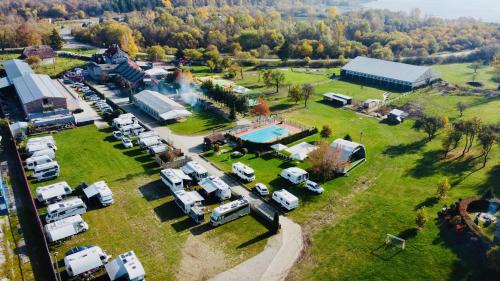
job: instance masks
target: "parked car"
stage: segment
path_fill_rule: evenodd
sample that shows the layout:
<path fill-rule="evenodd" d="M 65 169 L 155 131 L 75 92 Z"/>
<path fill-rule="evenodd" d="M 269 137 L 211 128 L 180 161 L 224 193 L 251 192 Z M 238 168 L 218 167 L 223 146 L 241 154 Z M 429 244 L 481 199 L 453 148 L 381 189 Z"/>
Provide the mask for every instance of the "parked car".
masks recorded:
<path fill-rule="evenodd" d="M 269 195 L 269 191 L 266 185 L 265 185 L 261 183 L 257 183 L 255 186 L 255 190 L 262 196 L 266 196 Z"/>
<path fill-rule="evenodd" d="M 123 138 L 123 135 L 121 131 L 113 131 L 112 134 L 115 139 L 120 140 Z"/>
<path fill-rule="evenodd" d="M 123 144 L 125 148 L 129 148 L 133 147 L 133 143 L 132 142 L 129 138 L 125 137 L 123 137 L 122 140 L 122 144 Z"/>
<path fill-rule="evenodd" d="M 320 194 L 324 192 L 324 189 L 317 183 L 310 180 L 307 180 L 305 183 L 305 187 L 309 190 L 317 194 Z"/>

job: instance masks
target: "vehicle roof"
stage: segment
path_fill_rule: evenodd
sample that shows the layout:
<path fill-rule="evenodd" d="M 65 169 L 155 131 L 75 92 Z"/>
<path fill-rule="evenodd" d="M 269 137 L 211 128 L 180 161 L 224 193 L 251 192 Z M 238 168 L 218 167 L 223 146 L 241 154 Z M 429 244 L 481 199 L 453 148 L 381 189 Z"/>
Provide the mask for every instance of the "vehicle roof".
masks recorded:
<path fill-rule="evenodd" d="M 251 167 L 240 162 L 237 162 L 232 165 L 237 166 L 237 168 L 242 170 L 243 172 L 248 173 L 254 173 L 254 171 Z"/>
<path fill-rule="evenodd" d="M 51 161 L 53 162 L 49 162 L 42 164 L 38 165 L 35 167 L 35 171 L 44 169 L 59 166 L 57 162 L 58 161 Z"/>
<path fill-rule="evenodd" d="M 112 191 L 111 190 L 105 181 L 98 181 L 85 188 L 83 190 L 88 199 L 89 198 L 97 194 L 99 194 L 104 197 L 112 195 Z"/>
<path fill-rule="evenodd" d="M 204 198 L 196 191 L 191 191 L 179 190 L 175 192 L 174 191 L 175 196 L 186 205 L 204 201 Z"/>
<path fill-rule="evenodd" d="M 285 171 L 287 171 L 289 173 L 297 176 L 301 175 L 308 174 L 307 171 L 304 170 L 300 168 L 296 167 L 288 167 L 290 168 L 286 168 Z"/>
<path fill-rule="evenodd" d="M 49 159 L 51 158 L 46 155 L 36 155 L 38 156 L 33 156 L 26 159 L 26 162 L 32 162 L 44 159 Z"/>
<path fill-rule="evenodd" d="M 165 169 L 160 171 L 160 173 L 174 182 L 182 182 L 182 180 L 173 169 Z"/>
<path fill-rule="evenodd" d="M 202 166 L 197 162 L 195 161 L 189 161 L 186 165 L 181 168 L 187 167 L 189 170 L 194 171 L 201 174 L 204 173 L 208 173 L 208 171 Z"/>
<path fill-rule="evenodd" d="M 43 200 L 44 199 L 51 198 L 61 195 L 63 193 L 65 193 L 65 189 L 68 188 L 72 191 L 71 187 L 69 186 L 67 182 L 63 181 L 61 182 L 60 182 L 36 188 L 36 192 L 37 196 L 41 196 Z"/>
<path fill-rule="evenodd" d="M 242 198 L 242 199 L 235 200 L 231 202 L 224 204 L 214 209 L 213 212 L 219 215 L 226 213 L 236 208 L 246 205 L 250 204 L 249 203 L 246 199 Z"/>
<path fill-rule="evenodd" d="M 294 195 L 288 191 L 284 189 L 283 189 L 273 192 L 279 195 L 285 199 L 290 202 L 298 201 L 298 198 Z"/>
<path fill-rule="evenodd" d="M 145 271 L 141 263 L 133 251 L 130 251 L 120 255 L 112 261 L 105 265 L 106 270 L 108 275 L 111 280 L 115 280 L 121 277 L 127 276 L 129 280 L 133 280 L 137 278 L 145 276 Z"/>
<path fill-rule="evenodd" d="M 58 229 L 62 228 L 68 225 L 72 225 L 75 223 L 84 222 L 81 216 L 79 215 L 75 215 L 70 217 L 69 217 L 50 223 L 45 225 L 46 232 L 47 231 L 54 231 Z"/>
<path fill-rule="evenodd" d="M 207 193 L 211 193 L 217 190 L 224 190 L 229 189 L 229 185 L 223 181 L 223 180 L 218 177 L 214 177 L 212 176 L 202 179 L 199 183 L 199 184 Z"/>
<path fill-rule="evenodd" d="M 47 210 L 48 213 L 50 213 L 61 208 L 67 208 L 84 204 L 82 200 L 80 198 L 74 197 L 75 198 L 70 198 L 63 201 L 62 201 L 48 205 Z"/>
<path fill-rule="evenodd" d="M 101 248 L 97 246 L 93 246 L 83 250 L 67 256 L 64 258 L 65 266 L 67 267 L 71 267 L 73 273 L 76 275 L 101 266 L 103 265 L 103 261 L 101 260 L 101 256 L 106 255 Z"/>

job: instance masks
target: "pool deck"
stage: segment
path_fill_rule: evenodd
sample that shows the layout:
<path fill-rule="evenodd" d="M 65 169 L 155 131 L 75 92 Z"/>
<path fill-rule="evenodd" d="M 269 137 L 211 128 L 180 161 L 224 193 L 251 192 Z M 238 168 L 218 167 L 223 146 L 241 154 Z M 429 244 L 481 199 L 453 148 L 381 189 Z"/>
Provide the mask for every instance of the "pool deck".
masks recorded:
<path fill-rule="evenodd" d="M 288 131 L 288 134 L 282 137 L 284 137 L 296 134 L 302 131 L 302 129 L 292 125 L 288 124 L 285 122 L 280 122 L 276 123 L 269 123 L 261 125 L 254 124 L 254 126 L 244 130 L 233 133 L 233 136 L 238 137 L 260 130 L 273 126 L 278 126 Z M 277 139 L 272 139 L 266 142 L 267 143 L 271 142 Z"/>

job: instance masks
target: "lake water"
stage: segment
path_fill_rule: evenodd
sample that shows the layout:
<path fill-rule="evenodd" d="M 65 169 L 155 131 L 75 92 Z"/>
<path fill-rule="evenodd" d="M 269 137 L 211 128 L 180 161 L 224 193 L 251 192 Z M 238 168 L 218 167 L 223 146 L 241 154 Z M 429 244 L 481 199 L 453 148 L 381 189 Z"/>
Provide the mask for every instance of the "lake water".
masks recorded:
<path fill-rule="evenodd" d="M 394 11 L 400 11 L 409 12 L 415 8 L 420 8 L 422 16 L 433 16 L 451 19 L 455 19 L 461 17 L 468 17 L 478 19 L 489 22 L 500 22 L 500 0 L 377 0 L 362 5 L 367 8 L 386 9 Z"/>

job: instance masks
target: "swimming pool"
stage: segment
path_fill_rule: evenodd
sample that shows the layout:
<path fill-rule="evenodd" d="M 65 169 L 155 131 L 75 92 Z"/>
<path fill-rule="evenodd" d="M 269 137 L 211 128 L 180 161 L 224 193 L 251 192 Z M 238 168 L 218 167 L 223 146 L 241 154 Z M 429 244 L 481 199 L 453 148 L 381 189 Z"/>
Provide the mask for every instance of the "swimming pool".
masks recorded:
<path fill-rule="evenodd" d="M 251 141 L 257 143 L 267 143 L 282 137 L 289 135 L 289 131 L 277 125 L 273 125 L 260 129 L 241 135 L 240 138 L 244 140 Z"/>

